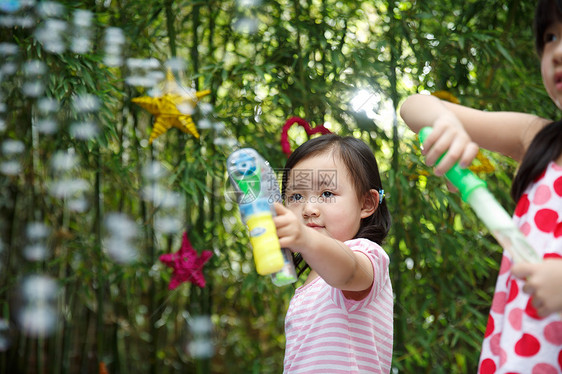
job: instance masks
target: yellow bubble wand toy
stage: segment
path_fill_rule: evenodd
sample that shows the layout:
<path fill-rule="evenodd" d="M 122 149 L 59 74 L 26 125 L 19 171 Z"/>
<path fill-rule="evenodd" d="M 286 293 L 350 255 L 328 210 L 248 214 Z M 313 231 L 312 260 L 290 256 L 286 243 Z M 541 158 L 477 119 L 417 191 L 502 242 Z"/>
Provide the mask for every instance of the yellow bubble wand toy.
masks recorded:
<path fill-rule="evenodd" d="M 272 203 L 281 201 L 280 189 L 273 170 L 268 163 L 253 148 L 242 148 L 232 153 L 227 160 L 227 170 L 231 184 L 235 190 L 241 217 L 249 232 L 257 272 L 261 275 L 271 274 L 274 285 L 281 286 L 295 282 L 297 278 L 290 250 L 286 248 L 281 249 L 273 220 L 275 213 Z"/>

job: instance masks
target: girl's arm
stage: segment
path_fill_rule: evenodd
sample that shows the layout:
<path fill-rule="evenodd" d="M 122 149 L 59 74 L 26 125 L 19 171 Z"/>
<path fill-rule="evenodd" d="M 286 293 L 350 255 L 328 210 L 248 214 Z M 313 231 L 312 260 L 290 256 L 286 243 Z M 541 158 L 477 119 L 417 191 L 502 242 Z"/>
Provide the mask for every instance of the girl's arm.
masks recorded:
<path fill-rule="evenodd" d="M 467 167 L 476 155 L 479 147 L 503 154 L 520 162 L 535 134 L 550 121 L 530 114 L 511 112 L 488 112 L 474 109 L 440 100 L 434 96 L 417 94 L 406 99 L 401 108 L 400 113 L 402 118 L 411 129 L 417 133 L 422 127 L 431 126 L 434 130 L 424 143 L 424 153 L 426 157 L 426 162 L 431 166 L 445 151 L 447 154 L 435 169 L 436 174 L 442 174 L 446 171 L 457 161 L 463 166 Z"/>
<path fill-rule="evenodd" d="M 533 301 L 532 302 L 537 311 L 540 316 L 544 317 L 554 312 L 562 313 L 562 260 L 556 259 L 547 259 L 542 262 L 534 264 L 526 263 L 515 264 L 512 269 L 512 273 L 518 277 L 527 280 L 522 291 L 532 294 Z"/>
<path fill-rule="evenodd" d="M 294 213 L 279 203 L 274 203 L 277 215 L 274 219 L 281 247 L 289 248 L 294 252 L 299 252 L 308 265 L 332 287 L 345 291 L 364 291 L 371 287 L 374 277 L 372 264 L 366 255 L 353 251 L 341 241 L 329 237 L 303 224 Z"/>

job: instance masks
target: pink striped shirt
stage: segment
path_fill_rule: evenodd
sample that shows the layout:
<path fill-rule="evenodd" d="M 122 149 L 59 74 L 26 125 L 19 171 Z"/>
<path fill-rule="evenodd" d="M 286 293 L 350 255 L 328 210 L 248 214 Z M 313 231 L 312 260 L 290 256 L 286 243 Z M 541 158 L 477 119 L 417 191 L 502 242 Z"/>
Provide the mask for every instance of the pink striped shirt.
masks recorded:
<path fill-rule="evenodd" d="M 389 257 L 379 245 L 366 239 L 353 239 L 344 243 L 354 251 L 364 253 L 371 261 L 374 272 L 374 281 L 370 293 L 363 299 L 358 301 L 346 299 L 341 290 L 329 286 L 322 278 L 318 277 L 310 283 L 297 289 L 290 303 L 285 321 L 286 347 L 284 363 L 284 373 L 352 374 L 357 373 L 390 373 L 393 343 L 393 299 L 392 288 L 388 270 Z"/>

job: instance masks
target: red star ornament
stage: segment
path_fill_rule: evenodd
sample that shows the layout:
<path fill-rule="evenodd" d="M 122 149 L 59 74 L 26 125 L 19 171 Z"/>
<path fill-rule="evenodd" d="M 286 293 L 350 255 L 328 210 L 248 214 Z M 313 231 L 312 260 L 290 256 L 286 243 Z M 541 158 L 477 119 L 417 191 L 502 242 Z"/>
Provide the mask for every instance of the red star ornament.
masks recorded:
<path fill-rule="evenodd" d="M 181 247 L 177 252 L 161 255 L 158 259 L 167 266 L 173 269 L 172 277 L 169 284 L 169 290 L 173 290 L 181 284 L 185 282 L 190 282 L 202 288 L 205 287 L 206 282 L 202 272 L 204 264 L 207 262 L 212 255 L 212 252 L 208 250 L 204 250 L 199 257 L 197 252 L 192 246 L 186 232 L 184 232 Z"/>

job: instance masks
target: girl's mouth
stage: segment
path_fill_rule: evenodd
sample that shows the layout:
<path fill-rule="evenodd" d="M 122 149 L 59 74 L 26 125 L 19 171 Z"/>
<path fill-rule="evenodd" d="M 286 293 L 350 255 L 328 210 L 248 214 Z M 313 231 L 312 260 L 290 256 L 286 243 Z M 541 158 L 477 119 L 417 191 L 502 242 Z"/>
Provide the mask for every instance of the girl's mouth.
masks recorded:
<path fill-rule="evenodd" d="M 313 223 L 308 223 L 305 225 L 314 229 L 320 229 L 324 228 L 323 226 Z"/>
<path fill-rule="evenodd" d="M 558 72 L 560 73 L 556 73 L 554 77 L 555 85 L 556 89 L 558 90 L 562 90 L 562 72 Z"/>

